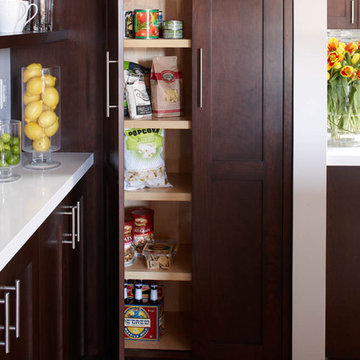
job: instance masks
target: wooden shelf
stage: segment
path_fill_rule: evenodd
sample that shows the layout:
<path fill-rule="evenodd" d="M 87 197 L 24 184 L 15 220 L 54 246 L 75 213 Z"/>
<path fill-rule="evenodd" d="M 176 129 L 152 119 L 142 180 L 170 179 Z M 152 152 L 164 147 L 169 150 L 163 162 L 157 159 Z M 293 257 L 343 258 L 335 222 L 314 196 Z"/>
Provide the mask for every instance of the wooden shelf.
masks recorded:
<path fill-rule="evenodd" d="M 191 39 L 148 39 L 150 40 L 144 39 L 124 39 L 124 48 L 191 48 Z"/>
<path fill-rule="evenodd" d="M 182 245 L 180 244 L 178 252 L 175 257 L 174 262 L 169 271 L 153 270 L 148 270 L 146 266 L 144 257 L 138 257 L 133 265 L 125 268 L 125 278 L 133 280 L 147 280 L 170 281 L 191 281 L 192 277 L 191 268 L 191 254 L 192 254 L 190 245 Z"/>
<path fill-rule="evenodd" d="M 125 349 L 137 349 L 160 350 L 167 350 L 186 351 L 191 350 L 191 346 L 190 329 L 191 329 L 190 314 L 186 313 L 176 312 L 165 312 L 165 334 L 161 337 L 159 341 L 141 341 L 125 340 Z"/>
<path fill-rule="evenodd" d="M 175 129 L 191 129 L 191 116 L 183 116 L 181 117 L 159 118 L 152 118 L 145 120 L 132 120 L 128 118 L 125 118 L 124 123 L 124 128 L 138 128 Z"/>
<path fill-rule="evenodd" d="M 38 33 L 34 32 L 14 34 L 8 34 L 0 35 L 0 49 L 5 48 L 9 48 L 17 46 L 24 46 L 41 44 L 60 41 L 68 39 L 68 30 L 57 30 L 59 31 L 46 32 Z"/>
<path fill-rule="evenodd" d="M 140 190 L 130 191 L 125 191 L 125 200 L 150 201 L 178 201 L 191 202 L 191 176 L 188 174 L 174 174 L 168 174 L 169 181 L 174 187 L 162 188 L 144 189 Z"/>

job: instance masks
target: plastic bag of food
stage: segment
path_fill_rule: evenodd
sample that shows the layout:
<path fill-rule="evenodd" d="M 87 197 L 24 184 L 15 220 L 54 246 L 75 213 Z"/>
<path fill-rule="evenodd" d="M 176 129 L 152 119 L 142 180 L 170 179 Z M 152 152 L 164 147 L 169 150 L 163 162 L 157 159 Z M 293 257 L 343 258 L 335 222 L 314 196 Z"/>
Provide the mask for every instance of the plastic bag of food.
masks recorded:
<path fill-rule="evenodd" d="M 124 90 L 124 116 L 129 116 L 128 110 L 128 106 L 126 98 L 126 91 L 125 89 L 127 80 L 130 74 L 134 74 L 143 75 L 147 92 L 150 97 L 150 75 L 151 69 L 149 68 L 144 67 L 136 63 L 131 62 L 127 61 L 124 61 L 124 85 L 125 83 Z"/>
<path fill-rule="evenodd" d="M 151 101 L 148 94 L 146 90 L 144 79 L 141 75 L 130 74 L 127 79 L 126 86 L 126 97 L 128 108 L 129 115 L 131 119 L 139 119 L 149 117 L 151 117 L 152 113 Z"/>
<path fill-rule="evenodd" d="M 153 58 L 151 73 L 151 98 L 154 117 L 168 117 L 179 116 L 183 113 L 182 88 L 182 74 L 178 68 L 176 56 L 159 56 Z"/>
<path fill-rule="evenodd" d="M 124 184 L 125 190 L 135 190 L 147 187 L 151 188 L 158 187 L 167 187 L 171 186 L 167 177 L 164 158 L 164 147 L 165 133 L 164 129 L 140 129 L 132 128 L 130 129 L 125 129 L 124 150 L 124 161 L 125 165 Z"/>

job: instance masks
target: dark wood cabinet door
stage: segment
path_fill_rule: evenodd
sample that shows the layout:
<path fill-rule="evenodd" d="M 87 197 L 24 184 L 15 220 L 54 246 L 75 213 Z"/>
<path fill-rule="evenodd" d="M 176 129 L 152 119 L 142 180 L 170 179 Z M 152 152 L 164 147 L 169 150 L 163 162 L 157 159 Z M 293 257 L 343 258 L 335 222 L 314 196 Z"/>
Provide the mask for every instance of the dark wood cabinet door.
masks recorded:
<path fill-rule="evenodd" d="M 76 360 L 83 357 L 85 344 L 84 335 L 84 323 L 85 305 L 84 298 L 85 294 L 84 283 L 84 244 L 86 237 L 85 229 L 83 225 L 86 215 L 86 209 L 84 195 L 84 183 L 80 182 L 72 191 L 66 199 L 67 211 L 71 212 L 74 207 L 74 223 L 71 215 L 67 216 L 65 220 L 66 224 L 64 229 L 66 234 L 70 235 L 75 234 L 75 242 L 73 246 L 71 235 L 67 237 L 66 242 L 62 241 L 62 289 L 63 331 L 62 335 L 63 339 L 63 360 Z"/>
<path fill-rule="evenodd" d="M 285 56 L 291 56 L 291 50 L 284 41 L 291 32 L 291 24 L 284 22 L 284 18 L 291 17 L 291 1 L 275 0 L 257 0 L 249 1 L 227 0 L 220 1 L 204 0 L 193 0 L 193 245 L 193 347 L 194 359 L 207 359 L 278 360 L 283 358 L 284 337 L 282 332 L 285 321 L 284 302 L 284 276 L 283 272 L 284 250 L 291 242 L 291 237 L 283 232 L 285 225 L 283 215 L 287 211 L 283 205 L 289 201 L 284 194 L 284 182 L 291 174 L 291 166 L 285 167 L 284 147 L 291 143 L 291 135 L 283 133 L 287 127 L 284 109 L 288 106 L 284 85 L 291 76 L 291 66 Z M 201 107 L 200 74 L 201 70 L 203 82 Z"/>
<path fill-rule="evenodd" d="M 37 281 L 38 263 L 38 232 L 27 242 L 6 267 L 0 272 L 0 299 L 4 299 L 6 293 L 9 292 L 10 322 L 10 327 L 16 327 L 16 292 L 13 290 L 3 289 L 3 287 L 11 288 L 15 286 L 16 281 L 19 281 L 19 288 L 20 292 L 19 301 L 19 333 L 17 338 L 15 330 L 10 331 L 10 350 L 8 354 L 5 354 L 5 347 L 0 345 L 0 359 L 9 360 L 29 360 L 38 359 L 38 300 L 37 295 L 38 285 Z M 0 304 L 0 325 L 4 327 L 5 321 L 5 309 L 4 304 Z M 4 342 L 4 330 L 0 330 L 0 341 Z"/>
<path fill-rule="evenodd" d="M 60 213 L 63 207 L 66 203 L 65 199 L 45 221 L 38 230 L 39 236 L 39 313 L 40 344 L 39 359 L 44 360 L 50 359 L 59 360 L 63 360 L 62 327 L 62 293 L 61 295 L 62 283 L 61 275 L 62 273 L 62 248 L 61 243 L 64 231 L 64 218 Z"/>
<path fill-rule="evenodd" d="M 360 281 L 359 265 L 360 261 L 360 244 L 359 239 L 360 227 L 359 216 L 360 190 L 359 186 L 360 180 L 360 167 L 328 167 L 327 174 L 327 255 L 326 262 L 327 266 L 326 279 L 326 355 L 328 359 L 360 359 L 360 345 L 359 341 L 360 333 L 360 289 L 358 285 Z"/>
<path fill-rule="evenodd" d="M 327 0 L 327 11 L 328 21 L 327 25 L 328 29 L 355 29 L 359 27 L 358 12 L 358 6 L 359 0 Z"/>

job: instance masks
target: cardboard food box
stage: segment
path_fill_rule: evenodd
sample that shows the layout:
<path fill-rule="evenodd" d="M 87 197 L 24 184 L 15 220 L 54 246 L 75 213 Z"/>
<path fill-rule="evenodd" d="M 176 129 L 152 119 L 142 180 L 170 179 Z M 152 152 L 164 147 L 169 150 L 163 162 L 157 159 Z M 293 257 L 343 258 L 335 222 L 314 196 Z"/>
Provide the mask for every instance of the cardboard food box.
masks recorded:
<path fill-rule="evenodd" d="M 128 340 L 154 341 L 158 341 L 164 332 L 164 303 L 162 298 L 157 305 L 125 305 L 124 312 L 125 321 L 124 338 Z"/>

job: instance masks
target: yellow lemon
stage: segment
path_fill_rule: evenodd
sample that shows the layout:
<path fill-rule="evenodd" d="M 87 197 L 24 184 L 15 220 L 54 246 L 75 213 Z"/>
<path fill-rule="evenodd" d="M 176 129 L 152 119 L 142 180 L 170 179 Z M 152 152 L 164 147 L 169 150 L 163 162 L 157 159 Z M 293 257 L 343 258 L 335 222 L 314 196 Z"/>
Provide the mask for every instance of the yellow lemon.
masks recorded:
<path fill-rule="evenodd" d="M 36 122 L 36 119 L 29 119 L 25 117 L 25 122 L 28 123 L 32 122 Z"/>
<path fill-rule="evenodd" d="M 57 133 L 59 126 L 59 122 L 57 119 L 54 124 L 44 129 L 45 134 L 47 135 L 45 136 L 51 137 L 55 134 Z"/>
<path fill-rule="evenodd" d="M 35 122 L 30 122 L 25 125 L 24 130 L 25 135 L 31 140 L 37 140 L 42 138 L 43 136 L 44 138 L 44 132 L 42 128 Z"/>
<path fill-rule="evenodd" d="M 41 127 L 46 128 L 52 125 L 56 122 L 57 118 L 56 114 L 52 111 L 48 110 L 50 111 L 46 111 L 42 112 L 38 119 L 38 123 Z"/>
<path fill-rule="evenodd" d="M 51 109 L 55 109 L 57 105 L 59 102 L 59 95 L 58 91 L 54 88 L 52 87 L 48 87 L 47 89 L 46 87 L 42 94 L 42 99 L 45 105 L 49 106 Z"/>
<path fill-rule="evenodd" d="M 25 118 L 26 118 L 32 121 L 36 120 L 39 117 L 42 112 L 42 101 L 40 100 L 38 101 L 32 102 L 28 104 L 25 108 L 24 115 L 25 113 Z"/>
<path fill-rule="evenodd" d="M 42 93 L 43 89 L 44 86 L 42 77 L 37 76 L 30 79 L 27 84 L 26 91 L 28 95 L 39 95 Z"/>
<path fill-rule="evenodd" d="M 36 95 L 29 95 L 25 92 L 23 100 L 24 100 L 24 105 L 28 105 L 29 103 L 40 100 L 40 94 Z"/>
<path fill-rule="evenodd" d="M 45 86 L 48 87 L 54 87 L 56 82 L 56 77 L 55 77 L 51 75 L 47 74 L 48 75 L 44 75 Z"/>
<path fill-rule="evenodd" d="M 34 150 L 39 152 L 43 152 L 47 151 L 50 147 L 50 141 L 48 137 L 46 136 L 44 136 L 39 139 L 33 141 L 33 148 Z"/>
<path fill-rule="evenodd" d="M 42 72 L 42 68 L 41 64 L 35 63 L 28 65 L 24 71 L 23 76 L 23 80 L 25 83 L 32 78 L 37 76 L 41 76 Z"/>

